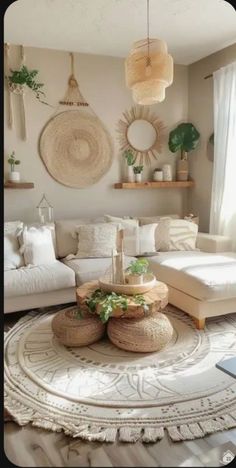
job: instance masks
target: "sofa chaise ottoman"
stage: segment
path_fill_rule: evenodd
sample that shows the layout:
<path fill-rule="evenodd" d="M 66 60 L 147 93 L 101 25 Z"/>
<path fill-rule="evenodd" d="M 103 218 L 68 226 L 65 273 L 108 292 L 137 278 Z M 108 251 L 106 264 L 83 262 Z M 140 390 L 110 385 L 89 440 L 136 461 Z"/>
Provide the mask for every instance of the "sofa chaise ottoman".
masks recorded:
<path fill-rule="evenodd" d="M 229 241 L 225 238 L 204 234 L 199 236 L 199 243 L 201 246 L 202 251 L 181 251 L 161 252 L 149 260 L 150 268 L 156 276 L 158 280 L 165 282 L 168 286 L 169 292 L 169 302 L 194 317 L 197 327 L 201 330 L 205 325 L 205 319 L 212 316 L 223 315 L 230 313 L 236 312 L 236 253 L 230 252 L 218 252 L 218 250 L 222 250 L 230 248 Z M 204 248 L 211 252 L 203 252 Z"/>

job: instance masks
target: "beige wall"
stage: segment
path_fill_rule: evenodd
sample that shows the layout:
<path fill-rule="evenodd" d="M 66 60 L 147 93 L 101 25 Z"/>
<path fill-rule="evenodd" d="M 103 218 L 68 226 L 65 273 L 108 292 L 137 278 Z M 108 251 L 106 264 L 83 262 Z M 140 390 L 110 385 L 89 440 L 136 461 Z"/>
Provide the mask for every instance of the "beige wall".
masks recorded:
<path fill-rule="evenodd" d="M 207 57 L 193 64 L 189 68 L 189 119 L 197 128 L 201 135 L 201 142 L 197 150 L 189 156 L 191 175 L 196 180 L 196 185 L 189 196 L 189 207 L 192 212 L 199 214 L 200 220 L 200 227 L 201 231 L 208 232 L 209 226 L 209 221 L 211 197 L 211 191 L 213 163 L 208 159 L 207 155 L 209 150 L 208 141 L 209 137 L 213 131 L 213 79 L 211 78 L 205 80 L 204 77 L 212 73 L 219 68 L 224 66 L 236 60 L 236 44 L 229 47 Z"/>
<path fill-rule="evenodd" d="M 15 128 L 11 131 L 6 124 L 5 133 L 5 159 L 12 150 L 16 150 L 16 155 L 22 162 L 20 169 L 21 175 L 24 180 L 34 182 L 35 188 L 31 190 L 5 190 L 5 216 L 7 220 L 19 219 L 30 221 L 37 218 L 35 208 L 44 192 L 54 207 L 55 218 L 69 217 L 100 214 L 107 213 L 119 215 L 134 215 L 166 213 L 175 212 L 181 214 L 183 205 L 184 191 L 174 189 L 125 191 L 112 189 L 112 185 L 121 179 L 122 166 L 117 139 L 116 128 L 117 121 L 122 117 L 122 112 L 133 105 L 131 94 L 125 87 L 124 74 L 124 59 L 80 54 L 75 54 L 76 73 L 81 90 L 91 106 L 109 130 L 114 141 L 114 159 L 111 169 L 97 184 L 85 189 L 74 189 L 66 187 L 56 182 L 47 172 L 38 152 L 38 144 L 40 132 L 55 110 L 40 103 L 29 92 L 26 97 L 26 112 L 28 137 L 26 141 L 22 140 L 20 134 L 19 105 L 19 97 L 13 96 L 14 106 Z M 45 85 L 47 100 L 55 106 L 64 95 L 66 89 L 70 63 L 68 53 L 61 51 L 33 48 L 25 48 L 27 66 L 31 69 L 35 68 L 40 71 L 39 78 Z M 154 112 L 161 118 L 167 127 L 164 148 L 158 163 L 153 162 L 153 168 L 165 162 L 170 162 L 175 166 L 176 156 L 170 153 L 167 146 L 169 130 L 182 120 L 186 120 L 188 112 L 188 68 L 184 66 L 175 66 L 175 72 L 174 83 L 167 91 L 165 102 L 152 107 Z M 17 68 L 19 64 L 19 48 L 11 47 L 11 68 Z M 145 169 L 145 178 L 149 175 L 150 170 Z"/>

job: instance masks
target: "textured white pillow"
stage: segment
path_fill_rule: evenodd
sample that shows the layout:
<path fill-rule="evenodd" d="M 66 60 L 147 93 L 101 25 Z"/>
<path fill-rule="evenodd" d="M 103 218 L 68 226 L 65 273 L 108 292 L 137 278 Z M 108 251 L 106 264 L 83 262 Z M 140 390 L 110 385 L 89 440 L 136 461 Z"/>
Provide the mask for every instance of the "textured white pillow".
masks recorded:
<path fill-rule="evenodd" d="M 108 215 L 105 215 L 104 218 L 106 222 L 110 222 L 115 223 L 119 226 L 119 228 L 124 230 L 124 251 L 125 255 L 129 256 L 133 256 L 137 254 L 138 252 L 138 229 L 137 229 L 139 225 L 137 220 L 129 219 L 125 219 Z"/>
<path fill-rule="evenodd" d="M 198 230 L 198 225 L 192 222 L 183 219 L 175 220 L 171 219 L 169 226 L 169 251 L 179 251 L 200 250 L 196 248 L 196 242 Z"/>
<path fill-rule="evenodd" d="M 101 223 L 97 224 L 89 224 L 77 226 L 75 230 L 78 235 L 78 250 L 75 256 L 77 258 L 96 258 L 111 257 L 113 249 L 116 249 L 118 225 L 111 223 Z M 73 257 L 69 255 L 67 258 L 70 257 Z"/>
<path fill-rule="evenodd" d="M 21 230 L 24 224 L 20 221 L 15 221 L 9 222 L 4 223 L 4 271 L 15 269 L 20 267 L 24 265 L 24 259 L 20 251 L 20 246 L 18 240 L 17 233 L 20 228 Z"/>
<path fill-rule="evenodd" d="M 56 260 L 51 231 L 50 227 L 43 226 L 37 227 L 33 226 L 29 227 L 25 226 L 19 236 L 19 240 L 21 245 L 21 252 L 23 252 L 25 263 L 27 265 L 45 265 L 50 264 L 56 262 Z"/>

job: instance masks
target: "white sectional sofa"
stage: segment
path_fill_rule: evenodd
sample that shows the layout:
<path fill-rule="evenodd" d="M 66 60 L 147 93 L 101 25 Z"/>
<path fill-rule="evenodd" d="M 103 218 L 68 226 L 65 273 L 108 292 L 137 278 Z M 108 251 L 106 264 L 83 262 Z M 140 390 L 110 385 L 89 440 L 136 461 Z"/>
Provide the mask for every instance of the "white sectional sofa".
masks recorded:
<path fill-rule="evenodd" d="M 193 251 L 161 252 L 154 256 L 148 258 L 151 269 L 159 281 L 165 282 L 169 288 L 169 302 L 183 310 L 195 318 L 198 328 L 203 328 L 206 317 L 236 312 L 236 254 L 231 252 L 231 244 L 229 239 L 221 236 L 213 236 L 209 234 L 199 233 L 197 239 L 197 247 L 201 250 Z M 75 286 L 91 280 L 98 279 L 109 267 L 111 263 L 111 258 L 100 258 L 72 259 L 64 258 L 71 254 L 75 254 L 77 250 L 77 240 L 72 237 L 71 233 L 76 225 L 80 224 L 103 221 L 103 218 L 94 219 L 58 220 L 52 226 L 57 261 L 50 265 L 43 265 L 30 268 L 23 266 L 19 268 L 5 271 L 4 276 L 5 304 L 4 313 L 58 304 L 64 304 L 75 301 Z M 126 260 L 127 265 L 133 258 L 128 256 Z"/>

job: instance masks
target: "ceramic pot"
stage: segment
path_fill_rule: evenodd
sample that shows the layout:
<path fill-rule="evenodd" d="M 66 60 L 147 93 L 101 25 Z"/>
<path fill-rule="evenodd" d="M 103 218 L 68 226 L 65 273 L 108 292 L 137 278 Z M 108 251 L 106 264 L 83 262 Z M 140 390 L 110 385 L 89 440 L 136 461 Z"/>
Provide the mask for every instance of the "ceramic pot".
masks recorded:
<path fill-rule="evenodd" d="M 127 182 L 134 182 L 134 177 L 133 166 L 131 166 L 127 165 L 127 172 L 126 170 L 127 176 L 126 175 Z"/>
<path fill-rule="evenodd" d="M 163 171 L 161 170 L 155 170 L 153 174 L 153 180 L 156 181 L 163 181 Z"/>
<path fill-rule="evenodd" d="M 162 168 L 163 172 L 163 180 L 166 181 L 172 181 L 172 168 L 170 164 L 164 164 Z"/>
<path fill-rule="evenodd" d="M 143 275 L 132 274 L 128 274 L 126 277 L 126 282 L 127 280 L 128 284 L 136 285 L 137 284 L 143 284 Z"/>
<path fill-rule="evenodd" d="M 9 181 L 12 182 L 19 182 L 20 180 L 20 173 L 17 171 L 11 171 L 9 174 Z"/>
<path fill-rule="evenodd" d="M 141 182 L 142 180 L 142 175 L 140 172 L 139 174 L 135 174 L 135 182 Z"/>
<path fill-rule="evenodd" d="M 177 163 L 177 180 L 180 181 L 187 181 L 189 176 L 188 160 L 186 159 L 180 159 Z"/>

